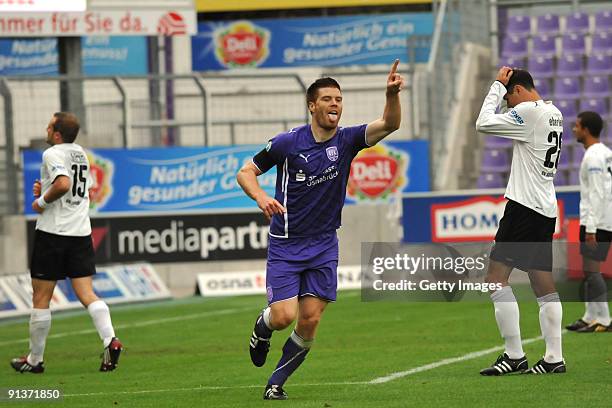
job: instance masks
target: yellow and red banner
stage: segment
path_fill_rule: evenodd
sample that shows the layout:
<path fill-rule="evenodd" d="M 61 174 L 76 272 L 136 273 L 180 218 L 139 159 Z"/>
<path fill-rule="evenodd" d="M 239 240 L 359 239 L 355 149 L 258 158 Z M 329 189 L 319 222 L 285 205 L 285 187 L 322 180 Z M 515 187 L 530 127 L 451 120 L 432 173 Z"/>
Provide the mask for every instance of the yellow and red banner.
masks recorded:
<path fill-rule="evenodd" d="M 374 6 L 383 5 L 418 4 L 422 4 L 431 3 L 431 0 L 312 0 L 305 2 L 302 0 L 213 0 L 196 0 L 196 8 L 198 12 L 218 12 L 237 11 L 294 9 L 317 8 L 348 7 Z"/>

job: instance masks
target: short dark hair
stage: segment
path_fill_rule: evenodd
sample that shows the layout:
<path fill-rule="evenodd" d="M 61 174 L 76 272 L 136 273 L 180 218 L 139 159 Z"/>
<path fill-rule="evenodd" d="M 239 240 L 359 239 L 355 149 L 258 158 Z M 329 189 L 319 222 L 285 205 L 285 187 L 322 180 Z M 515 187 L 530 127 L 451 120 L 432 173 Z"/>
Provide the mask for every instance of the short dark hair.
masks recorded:
<path fill-rule="evenodd" d="M 64 143 L 73 143 L 77 136 L 80 128 L 79 122 L 75 114 L 70 112 L 57 112 L 52 115 L 56 118 L 55 122 L 53 126 L 53 131 L 60 133 L 61 136 Z"/>
<path fill-rule="evenodd" d="M 512 72 L 512 76 L 511 76 L 507 85 L 506 86 L 508 93 L 513 93 L 514 86 L 519 85 L 523 86 L 525 89 L 530 90 L 535 89 L 534 81 L 531 75 L 528 71 L 523 69 L 515 68 Z"/>
<path fill-rule="evenodd" d="M 336 80 L 330 77 L 326 77 L 318 79 L 309 86 L 306 95 L 306 99 L 307 103 L 312 102 L 316 102 L 317 95 L 319 88 L 336 88 L 341 91 L 340 86 Z"/>
<path fill-rule="evenodd" d="M 598 139 L 603 128 L 603 121 L 601 117 L 598 113 L 591 111 L 582 111 L 577 116 L 580 121 L 581 126 L 587 129 L 592 136 Z"/>

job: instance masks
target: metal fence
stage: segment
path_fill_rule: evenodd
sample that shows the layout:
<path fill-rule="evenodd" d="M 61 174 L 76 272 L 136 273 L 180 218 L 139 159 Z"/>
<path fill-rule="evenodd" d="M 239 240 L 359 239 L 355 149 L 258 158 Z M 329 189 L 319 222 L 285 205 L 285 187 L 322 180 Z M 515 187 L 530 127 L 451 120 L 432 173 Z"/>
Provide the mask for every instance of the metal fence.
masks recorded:
<path fill-rule="evenodd" d="M 60 86 L 69 81 L 79 87 L 83 102 L 80 112 L 81 131 L 77 142 L 87 147 L 141 147 L 170 145 L 185 146 L 195 145 L 206 146 L 258 143 L 263 144 L 271 137 L 292 127 L 308 122 L 310 117 L 305 100 L 306 82 L 296 74 L 208 74 L 114 77 L 0 77 L 0 167 L 5 170 L 0 178 L 0 213 L 16 213 L 19 189 L 18 166 L 20 149 L 27 147 L 45 147 L 46 126 L 53 112 L 59 110 Z M 342 85 L 345 96 L 343 123 L 364 123 L 376 119 L 383 111 L 386 79 L 388 71 L 358 71 L 334 70 L 328 74 L 337 78 Z M 404 120 L 398 138 L 407 139 L 414 135 L 411 125 L 411 88 L 409 83 L 406 92 L 402 92 Z M 404 75 L 410 76 L 410 70 L 403 70 Z"/>

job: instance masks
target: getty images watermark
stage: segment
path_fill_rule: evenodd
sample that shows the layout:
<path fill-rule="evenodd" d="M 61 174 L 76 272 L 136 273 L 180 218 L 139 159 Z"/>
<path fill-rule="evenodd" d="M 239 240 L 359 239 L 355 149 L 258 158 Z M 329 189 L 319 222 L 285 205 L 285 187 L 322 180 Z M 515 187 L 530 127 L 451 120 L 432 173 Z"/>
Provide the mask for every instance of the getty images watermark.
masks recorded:
<path fill-rule="evenodd" d="M 362 297 L 363 301 L 390 300 L 429 301 L 490 301 L 489 293 L 501 289 L 501 284 L 485 282 L 492 242 L 480 243 L 437 243 L 409 244 L 387 243 L 362 243 L 361 279 Z M 510 253 L 517 253 L 517 262 L 521 263 L 523 254 L 533 251 L 534 245 L 539 252 L 552 251 L 555 262 L 551 272 L 563 301 L 580 301 L 585 299 L 580 279 L 574 279 L 573 265 L 581 264 L 579 249 L 573 243 L 561 242 L 550 244 L 530 243 L 511 243 Z M 533 297 L 529 281 L 528 273 L 519 269 L 512 273 L 511 284 L 516 287 L 517 296 L 528 300 Z"/>

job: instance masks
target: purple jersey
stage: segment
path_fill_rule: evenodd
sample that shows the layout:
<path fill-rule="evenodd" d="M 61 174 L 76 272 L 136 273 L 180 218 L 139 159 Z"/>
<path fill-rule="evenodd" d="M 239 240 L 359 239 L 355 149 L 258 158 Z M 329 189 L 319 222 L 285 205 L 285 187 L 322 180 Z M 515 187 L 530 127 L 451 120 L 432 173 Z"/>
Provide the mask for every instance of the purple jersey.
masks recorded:
<path fill-rule="evenodd" d="M 366 143 L 366 124 L 352 127 L 339 127 L 334 137 L 324 142 L 318 143 L 314 138 L 310 125 L 305 125 L 280 134 L 271 140 L 266 147 L 269 156 L 278 168 L 275 197 L 288 211 L 283 215 L 274 215 L 270 227 L 270 236 L 280 238 L 287 238 L 315 236 L 338 229 L 341 224 L 341 211 L 344 204 L 351 162 L 360 150 L 369 147 Z M 253 161 L 260 170 L 265 172 L 271 167 L 255 157 Z"/>

